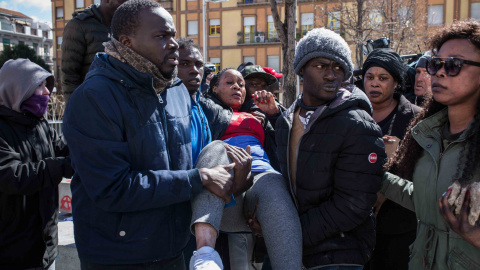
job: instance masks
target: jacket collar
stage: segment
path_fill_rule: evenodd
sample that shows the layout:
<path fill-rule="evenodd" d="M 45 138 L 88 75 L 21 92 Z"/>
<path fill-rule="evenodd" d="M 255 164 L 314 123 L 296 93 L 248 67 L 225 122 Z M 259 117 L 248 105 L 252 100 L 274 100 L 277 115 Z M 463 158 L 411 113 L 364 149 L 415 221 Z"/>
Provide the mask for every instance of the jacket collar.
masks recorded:
<path fill-rule="evenodd" d="M 448 120 L 448 108 L 445 108 L 440 111 L 429 117 L 421 121 L 415 126 L 412 129 L 413 134 L 414 138 L 420 133 L 427 136 L 432 135 L 432 132 L 436 133 L 440 136 L 443 127 Z M 472 125 L 473 121 L 472 121 L 464 132 L 460 136 L 456 141 L 462 141 L 473 135 L 470 131 L 473 127 Z"/>
<path fill-rule="evenodd" d="M 77 11 L 73 12 L 72 17 L 83 21 L 84 20 L 90 17 L 94 17 L 97 20 L 102 24 L 106 25 L 103 16 L 97 6 L 97 5 L 94 4 L 90 6 L 84 9 L 85 10 Z"/>
<path fill-rule="evenodd" d="M 343 88 L 339 89 L 336 97 L 331 101 L 326 110 L 323 109 L 323 106 L 320 106 L 314 114 L 311 119 L 311 123 L 312 123 L 329 115 L 334 114 L 345 109 L 353 106 L 357 106 L 364 110 L 371 115 L 373 111 L 370 103 L 368 99 L 364 93 L 358 88 L 353 85 L 348 85 Z M 293 120 L 293 114 L 298 106 L 296 100 L 288 109 L 284 114 L 287 121 L 291 124 Z M 323 113 L 316 113 L 321 110 Z"/>
<path fill-rule="evenodd" d="M 12 110 L 4 106 L 0 105 L 0 118 L 23 125 L 28 126 L 33 126 L 38 123 L 41 119 L 29 114 L 25 113 L 20 113 Z"/>
<path fill-rule="evenodd" d="M 125 86 L 129 87 L 135 86 L 140 89 L 151 89 L 155 93 L 153 86 L 153 76 L 150 74 L 144 73 L 137 70 L 131 66 L 122 62 L 119 60 L 104 53 L 97 53 L 88 73 L 87 74 L 85 80 L 86 80 L 94 76 L 103 76 L 115 81 L 119 82 Z M 177 86 L 182 83 L 180 79 L 176 78 L 172 85 L 166 87 L 165 89 L 172 87 Z"/>

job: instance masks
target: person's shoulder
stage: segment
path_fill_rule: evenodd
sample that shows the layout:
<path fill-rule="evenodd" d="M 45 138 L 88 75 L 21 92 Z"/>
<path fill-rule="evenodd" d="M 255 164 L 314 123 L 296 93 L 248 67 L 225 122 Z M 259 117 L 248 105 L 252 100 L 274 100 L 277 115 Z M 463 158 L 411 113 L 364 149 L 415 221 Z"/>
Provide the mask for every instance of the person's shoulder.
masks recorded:
<path fill-rule="evenodd" d="M 72 20 L 75 19 L 80 21 L 84 21 L 90 19 L 95 19 L 97 22 L 98 20 L 95 15 L 95 12 L 98 12 L 98 8 L 94 4 L 80 11 L 77 11 L 72 14 L 73 18 Z"/>

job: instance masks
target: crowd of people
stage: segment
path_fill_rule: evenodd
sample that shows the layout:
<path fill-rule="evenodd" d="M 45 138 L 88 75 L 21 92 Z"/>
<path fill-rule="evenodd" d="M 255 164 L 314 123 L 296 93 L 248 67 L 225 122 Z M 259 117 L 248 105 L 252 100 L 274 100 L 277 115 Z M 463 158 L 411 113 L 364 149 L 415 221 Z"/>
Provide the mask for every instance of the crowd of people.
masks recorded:
<path fill-rule="evenodd" d="M 312 29 L 297 43 L 293 65 L 294 71 L 302 80 L 302 92 L 288 109 L 281 105 L 273 92 L 282 76 L 273 69 L 248 62 L 221 70 L 212 76 L 204 76 L 205 61 L 199 46 L 189 39 L 177 38 L 173 17 L 153 0 L 105 1 L 81 11 L 67 24 L 62 49 L 62 85 L 67 103 L 63 123 L 63 136 L 50 127 L 44 116 L 55 81 L 53 75 L 26 59 L 8 60 L 0 71 L 0 269 L 54 270 L 58 251 L 58 185 L 63 178 L 72 178 L 71 184 L 75 241 L 82 270 L 165 269 L 179 270 L 260 269 L 342 269 L 346 270 L 369 269 L 480 269 L 480 169 L 477 165 L 480 154 L 480 23 L 472 20 L 455 22 L 432 33 L 428 41 L 429 51 L 417 61 L 413 96 L 404 97 L 407 67 L 399 55 L 390 49 L 376 49 L 369 54 L 362 67 L 363 88 L 354 86 L 352 76 L 354 67 L 349 46 L 341 36 L 325 28 Z"/>

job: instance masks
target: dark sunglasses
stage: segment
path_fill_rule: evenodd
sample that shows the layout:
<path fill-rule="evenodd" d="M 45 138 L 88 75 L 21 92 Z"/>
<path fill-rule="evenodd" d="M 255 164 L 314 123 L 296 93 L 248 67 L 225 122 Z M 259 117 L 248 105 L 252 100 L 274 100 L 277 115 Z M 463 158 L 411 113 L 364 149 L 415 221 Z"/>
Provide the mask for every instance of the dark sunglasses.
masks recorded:
<path fill-rule="evenodd" d="M 461 70 L 462 66 L 465 64 L 477 66 L 480 66 L 480 62 L 476 62 L 457 58 L 448 58 L 444 60 L 441 59 L 443 58 L 428 58 L 427 60 L 426 67 L 427 73 L 433 76 L 434 75 L 444 66 L 447 76 L 454 77 L 452 76 L 457 76 Z"/>

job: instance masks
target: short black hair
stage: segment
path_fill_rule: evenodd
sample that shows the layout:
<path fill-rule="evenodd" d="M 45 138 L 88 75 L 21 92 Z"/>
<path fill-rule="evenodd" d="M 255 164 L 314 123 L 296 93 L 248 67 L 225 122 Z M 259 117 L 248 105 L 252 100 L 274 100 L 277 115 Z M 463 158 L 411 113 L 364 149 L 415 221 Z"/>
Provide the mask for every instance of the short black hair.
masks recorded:
<path fill-rule="evenodd" d="M 129 0 L 124 3 L 117 8 L 112 19 L 111 26 L 112 34 L 115 39 L 119 40 L 119 35 L 130 35 L 134 34 L 140 23 L 139 16 L 140 12 L 145 9 L 152 9 L 162 7 L 160 4 L 152 0 Z"/>
<path fill-rule="evenodd" d="M 200 50 L 200 49 L 199 45 L 195 43 L 192 39 L 184 38 L 186 37 L 182 37 L 176 40 L 178 44 L 180 50 L 181 49 L 185 49 L 196 48 L 199 52 Z"/>

